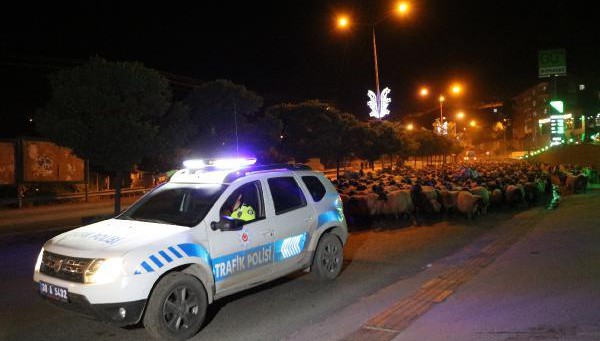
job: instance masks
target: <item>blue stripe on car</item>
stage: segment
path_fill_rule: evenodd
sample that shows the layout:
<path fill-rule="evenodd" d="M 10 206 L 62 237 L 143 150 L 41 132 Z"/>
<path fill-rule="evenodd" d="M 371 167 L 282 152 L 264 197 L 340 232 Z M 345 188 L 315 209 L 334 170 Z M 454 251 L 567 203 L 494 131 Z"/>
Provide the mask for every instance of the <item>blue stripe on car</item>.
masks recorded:
<path fill-rule="evenodd" d="M 179 244 L 177 245 L 187 256 L 192 257 L 196 257 L 200 258 L 206 262 L 210 267 L 211 265 L 211 260 L 209 255 L 205 248 L 200 245 L 191 243 L 186 243 L 184 244 Z"/>
<path fill-rule="evenodd" d="M 161 262 L 160 261 L 156 256 L 152 255 L 149 257 L 151 261 L 152 260 L 159 268 L 163 267 L 163 263 Z"/>
<path fill-rule="evenodd" d="M 170 263 L 171 262 L 173 261 L 172 258 L 163 251 L 159 251 L 159 253 L 166 261 Z"/>
<path fill-rule="evenodd" d="M 152 267 L 146 262 L 145 261 L 141 263 L 141 266 L 148 272 L 152 272 L 154 271 Z"/>
<path fill-rule="evenodd" d="M 172 252 L 175 256 L 179 258 L 183 258 L 183 257 L 175 248 L 171 246 L 172 247 L 168 247 L 168 250 Z"/>

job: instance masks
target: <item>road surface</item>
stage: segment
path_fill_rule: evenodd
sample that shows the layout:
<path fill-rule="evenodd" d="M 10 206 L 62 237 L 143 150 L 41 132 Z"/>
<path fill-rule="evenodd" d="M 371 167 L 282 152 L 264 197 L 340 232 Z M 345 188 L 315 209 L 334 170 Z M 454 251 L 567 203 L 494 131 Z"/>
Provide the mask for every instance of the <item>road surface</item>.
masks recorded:
<path fill-rule="evenodd" d="M 302 271 L 271 283 L 218 301 L 210 307 L 206 327 L 192 340 L 339 340 L 353 334 L 370 320 L 391 309 L 394 304 L 412 295 L 427 283 L 449 269 L 454 269 L 484 250 L 486 246 L 509 235 L 517 236 L 489 264 L 456 289 L 450 296 L 430 307 L 423 314 L 393 336 L 398 340 L 444 340 L 455 334 L 457 340 L 506 340 L 518 334 L 493 334 L 495 322 L 501 331 L 527 331 L 540 326 L 543 319 L 528 327 L 524 322 L 510 329 L 511 322 L 503 318 L 529 306 L 554 297 L 550 294 L 568 288 L 568 295 L 535 309 L 554 308 L 562 304 L 570 309 L 562 312 L 562 316 L 570 316 L 574 307 L 566 303 L 581 290 L 582 295 L 573 298 L 578 304 L 584 299 L 593 303 L 592 308 L 600 311 L 599 299 L 593 295 L 590 286 L 596 285 L 594 294 L 599 293 L 598 253 L 571 254 L 581 241 L 589 252 L 600 234 L 591 219 L 582 219 L 582 213 L 600 204 L 600 192 L 565 199 L 558 210 L 548 211 L 541 207 L 525 210 L 493 212 L 474 222 L 459 218 L 412 227 L 403 221 L 376 222 L 372 227 L 351 234 L 345 254 L 345 267 L 338 280 L 330 283 L 315 283 Z M 34 262 L 42 242 L 57 232 L 37 233 L 0 236 L 0 340 L 138 340 L 148 338 L 142 327 L 123 329 L 60 310 L 39 299 L 31 279 Z M 584 225 L 587 234 L 569 241 L 558 257 L 552 257 L 552 249 L 545 245 L 561 246 L 554 238 L 564 238 L 570 235 L 569 231 L 556 232 L 553 228 Z M 526 286 L 524 301 L 517 301 L 506 307 L 501 305 L 511 303 L 504 293 L 513 279 L 531 284 Z M 544 240 L 530 257 L 539 261 L 524 261 L 522 251 L 512 251 L 531 238 Z M 581 337 L 576 331 L 593 330 L 571 323 L 565 325 L 573 337 Z M 582 309 L 580 315 L 587 318 L 586 323 L 593 325 L 597 318 L 590 309 Z M 546 284 L 546 275 L 555 283 L 546 291 L 537 288 Z M 548 264 L 557 266 L 558 275 L 547 269 Z M 569 269 L 570 257 L 574 257 L 577 268 Z M 579 276 L 592 278 L 573 283 L 572 279 Z M 495 285 L 495 289 L 487 293 L 486 283 Z M 465 323 L 453 329 L 457 321 Z"/>

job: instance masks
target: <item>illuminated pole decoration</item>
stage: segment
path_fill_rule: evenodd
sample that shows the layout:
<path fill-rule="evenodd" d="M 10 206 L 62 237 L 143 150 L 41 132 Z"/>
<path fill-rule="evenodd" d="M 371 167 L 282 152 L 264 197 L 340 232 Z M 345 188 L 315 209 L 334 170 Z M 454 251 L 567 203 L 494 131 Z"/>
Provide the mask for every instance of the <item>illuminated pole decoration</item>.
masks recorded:
<path fill-rule="evenodd" d="M 388 96 L 391 91 L 387 86 L 378 96 L 372 90 L 368 90 L 367 94 L 370 99 L 367 104 L 371 110 L 369 115 L 376 118 L 380 119 L 385 116 L 391 112 L 387 109 L 391 100 Z"/>

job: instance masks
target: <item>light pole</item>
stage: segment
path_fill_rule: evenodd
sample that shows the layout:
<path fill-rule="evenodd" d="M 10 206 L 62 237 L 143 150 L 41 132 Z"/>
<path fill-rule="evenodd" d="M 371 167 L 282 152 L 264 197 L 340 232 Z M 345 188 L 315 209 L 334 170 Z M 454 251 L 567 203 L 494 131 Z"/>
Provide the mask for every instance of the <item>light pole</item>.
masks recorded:
<path fill-rule="evenodd" d="M 445 101 L 445 97 L 442 95 L 439 96 L 440 110 L 440 124 L 442 124 L 443 120 L 443 102 Z"/>
<path fill-rule="evenodd" d="M 380 88 L 379 77 L 378 62 L 377 53 L 376 42 L 375 27 L 373 24 L 372 28 L 372 32 L 373 50 L 374 59 L 375 77 L 376 93 L 378 101 L 379 101 L 380 95 Z"/>
<path fill-rule="evenodd" d="M 444 109 L 443 103 L 446 101 L 446 97 L 444 93 L 441 93 L 438 98 L 439 104 L 440 119 L 439 120 L 440 129 L 440 133 L 442 133 L 442 127 L 444 119 L 443 113 Z M 463 90 L 462 85 L 457 83 L 453 83 L 449 89 L 450 94 L 457 96 L 461 94 Z M 421 87 L 419 91 L 419 96 L 425 98 L 423 97 L 428 97 L 430 92 L 428 87 Z"/>
<path fill-rule="evenodd" d="M 454 128 L 454 134 L 457 139 L 458 139 L 457 130 L 457 128 L 459 120 L 463 120 L 465 117 L 465 116 L 464 112 L 461 111 L 456 114 L 456 118 Z"/>
<path fill-rule="evenodd" d="M 376 40 L 375 26 L 387 19 L 392 13 L 390 12 L 385 15 L 378 20 L 371 22 L 363 23 L 357 22 L 357 24 L 371 27 L 372 35 L 373 54 L 375 78 L 375 98 L 371 98 L 371 101 L 368 103 L 374 113 L 375 112 L 378 119 L 388 114 L 387 108 L 387 104 L 390 100 L 385 96 L 389 93 L 389 89 L 384 89 L 383 94 L 384 99 L 382 99 L 382 92 L 380 88 L 380 83 L 378 63 L 377 45 Z M 395 11 L 398 15 L 403 16 L 407 15 L 410 10 L 410 3 L 403 1 L 396 5 Z M 337 23 L 338 29 L 343 30 L 349 29 L 351 22 L 348 15 L 338 16 Z M 372 96 L 370 92 L 368 96 Z"/>

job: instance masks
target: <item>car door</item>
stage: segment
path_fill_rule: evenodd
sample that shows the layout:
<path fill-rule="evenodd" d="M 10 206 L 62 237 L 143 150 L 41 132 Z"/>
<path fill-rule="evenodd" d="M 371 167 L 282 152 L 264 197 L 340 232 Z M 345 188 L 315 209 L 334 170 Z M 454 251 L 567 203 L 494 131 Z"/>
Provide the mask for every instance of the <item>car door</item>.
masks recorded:
<path fill-rule="evenodd" d="M 272 273 L 273 267 L 273 228 L 266 218 L 262 183 L 257 180 L 245 182 L 227 189 L 220 200 L 216 204 L 208 221 L 209 223 L 223 219 L 223 216 L 231 216 L 234 212 L 232 206 L 242 194 L 244 203 L 254 210 L 254 219 L 244 222 L 241 231 L 227 231 L 208 229 L 209 242 L 211 251 L 212 267 L 217 293 L 224 293 L 228 291 L 235 291 L 259 282 Z"/>
<path fill-rule="evenodd" d="M 269 207 L 269 214 L 274 222 L 274 273 L 288 272 L 297 269 L 306 263 L 304 255 L 309 239 L 309 232 L 314 221 L 314 209 L 309 205 L 305 194 L 298 184 L 296 177 L 291 174 L 284 176 L 275 176 L 267 178 L 267 186 L 269 190 L 270 199 L 272 203 Z"/>

